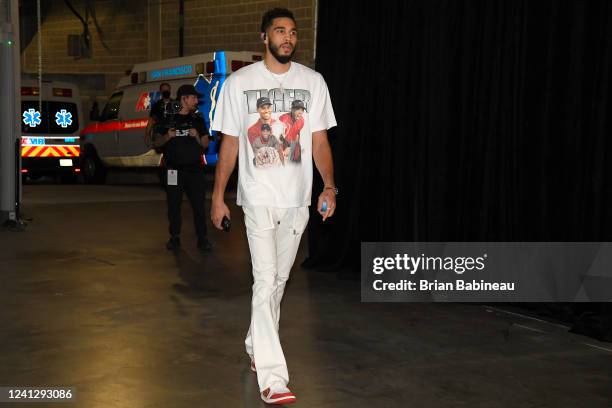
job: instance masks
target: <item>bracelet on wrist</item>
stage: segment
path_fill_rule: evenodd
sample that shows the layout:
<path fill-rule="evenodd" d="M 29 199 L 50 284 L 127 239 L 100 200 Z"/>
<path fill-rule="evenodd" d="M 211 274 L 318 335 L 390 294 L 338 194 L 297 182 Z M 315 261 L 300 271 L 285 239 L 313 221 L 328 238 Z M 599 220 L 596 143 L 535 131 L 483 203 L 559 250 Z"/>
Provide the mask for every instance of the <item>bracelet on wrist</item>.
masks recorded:
<path fill-rule="evenodd" d="M 336 196 L 339 192 L 337 187 L 333 186 L 326 186 L 325 185 L 324 190 L 332 190 Z"/>

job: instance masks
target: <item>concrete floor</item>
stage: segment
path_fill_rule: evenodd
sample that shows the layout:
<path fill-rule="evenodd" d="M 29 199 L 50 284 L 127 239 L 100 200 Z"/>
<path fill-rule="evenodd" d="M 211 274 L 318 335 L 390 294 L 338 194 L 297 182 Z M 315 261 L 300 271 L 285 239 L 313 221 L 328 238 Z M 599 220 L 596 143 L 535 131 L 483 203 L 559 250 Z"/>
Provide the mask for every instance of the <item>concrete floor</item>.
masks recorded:
<path fill-rule="evenodd" d="M 247 246 L 239 209 L 234 207 L 232 233 L 210 232 L 216 250 L 204 256 L 196 251 L 189 204 L 185 203 L 183 249 L 178 255 L 165 251 L 166 231 L 164 194 L 154 185 L 67 186 L 27 185 L 24 196 L 24 214 L 32 219 L 25 233 L 0 232 L 1 253 L 0 320 L 4 324 L 0 332 L 0 386 L 70 386 L 76 388 L 77 402 L 69 404 L 34 404 L 30 406 L 70 406 L 88 408 L 125 408 L 263 407 L 242 343 L 249 319 L 251 281 Z M 339 281 L 333 276 L 305 270 L 295 267 L 282 309 L 281 334 L 291 376 L 291 385 L 301 407 L 612 407 L 612 345 L 568 333 L 566 328 L 481 305 L 451 304 L 361 304 L 358 282 Z M 303 246 L 296 266 L 306 255 Z"/>

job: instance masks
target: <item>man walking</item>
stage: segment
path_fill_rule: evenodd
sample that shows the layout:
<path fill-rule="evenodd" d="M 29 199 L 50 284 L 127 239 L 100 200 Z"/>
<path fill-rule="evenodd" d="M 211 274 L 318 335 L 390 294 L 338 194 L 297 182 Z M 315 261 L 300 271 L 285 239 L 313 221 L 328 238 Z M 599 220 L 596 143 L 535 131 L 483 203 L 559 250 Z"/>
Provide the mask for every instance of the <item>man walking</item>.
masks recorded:
<path fill-rule="evenodd" d="M 313 158 L 325 186 L 318 199 L 318 210 L 324 220 L 334 214 L 337 190 L 334 181 L 332 156 L 326 132 L 336 124 L 327 85 L 320 74 L 291 60 L 297 44 L 297 30 L 293 14 L 287 9 L 276 8 L 264 14 L 261 26 L 261 38 L 266 48 L 265 60 L 247 66 L 232 74 L 223 86 L 212 127 L 224 135 L 217 166 L 211 208 L 211 220 L 220 230 L 223 217 L 230 217 L 230 211 L 224 201 L 225 186 L 239 158 L 239 170 L 237 204 L 243 208 L 247 235 L 251 256 L 254 282 L 253 289 L 251 323 L 245 342 L 247 352 L 251 359 L 251 368 L 256 371 L 262 400 L 271 404 L 285 404 L 294 402 L 296 397 L 287 387 L 289 375 L 278 332 L 281 300 L 309 215 L 308 207 L 311 201 Z M 252 144 L 256 138 L 254 130 L 261 132 L 263 123 L 273 127 L 282 115 L 290 112 L 295 100 L 301 101 L 304 122 L 299 141 L 301 145 L 301 160 L 285 163 L 281 160 L 270 162 L 265 166 L 256 166 L 257 161 Z"/>

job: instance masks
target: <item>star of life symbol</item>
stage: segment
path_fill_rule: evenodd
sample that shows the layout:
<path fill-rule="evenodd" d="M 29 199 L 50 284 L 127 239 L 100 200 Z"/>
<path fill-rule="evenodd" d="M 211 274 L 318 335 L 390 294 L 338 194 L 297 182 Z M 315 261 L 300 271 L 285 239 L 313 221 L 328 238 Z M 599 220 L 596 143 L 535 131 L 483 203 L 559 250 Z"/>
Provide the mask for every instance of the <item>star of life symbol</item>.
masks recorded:
<path fill-rule="evenodd" d="M 60 111 L 55 114 L 56 122 L 57 125 L 63 127 L 61 128 L 66 128 L 71 125 L 72 125 L 72 114 L 64 109 L 61 109 Z"/>
<path fill-rule="evenodd" d="M 35 127 L 41 124 L 41 117 L 40 112 L 39 112 L 32 108 L 31 108 L 26 111 L 23 112 L 23 121 L 26 125 L 31 127 Z"/>

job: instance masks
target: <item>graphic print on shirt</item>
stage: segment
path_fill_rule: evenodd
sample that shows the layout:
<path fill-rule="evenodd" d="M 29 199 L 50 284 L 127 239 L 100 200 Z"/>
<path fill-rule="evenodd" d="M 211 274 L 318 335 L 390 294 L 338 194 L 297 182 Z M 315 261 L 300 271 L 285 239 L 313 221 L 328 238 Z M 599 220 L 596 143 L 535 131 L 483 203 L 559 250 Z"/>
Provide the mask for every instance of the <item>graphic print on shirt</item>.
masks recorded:
<path fill-rule="evenodd" d="M 251 90 L 245 92 L 249 115 L 254 120 L 248 129 L 247 136 L 253 152 L 253 165 L 258 168 L 267 168 L 301 164 L 302 148 L 300 141 L 301 131 L 304 126 L 305 116 L 308 112 L 311 95 L 309 91 L 298 89 L 276 89 L 267 90 Z"/>

